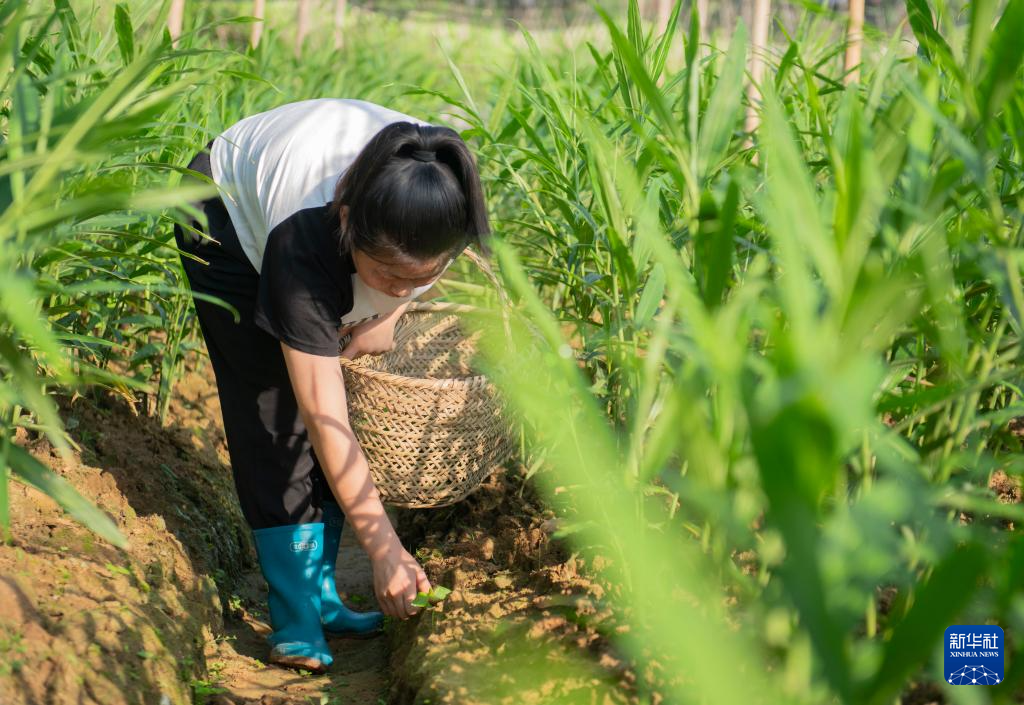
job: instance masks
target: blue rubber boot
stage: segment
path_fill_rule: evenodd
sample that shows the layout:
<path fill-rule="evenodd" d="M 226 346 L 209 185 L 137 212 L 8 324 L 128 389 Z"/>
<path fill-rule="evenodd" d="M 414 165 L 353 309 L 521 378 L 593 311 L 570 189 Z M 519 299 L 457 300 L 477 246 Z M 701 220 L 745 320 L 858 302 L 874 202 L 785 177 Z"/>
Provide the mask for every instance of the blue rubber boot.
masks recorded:
<path fill-rule="evenodd" d="M 345 516 L 340 506 L 336 502 L 325 501 L 323 507 L 324 539 L 324 551 L 321 584 L 321 610 L 324 632 L 331 637 L 339 636 L 361 638 L 372 637 L 383 632 L 383 613 L 379 611 L 356 612 L 345 606 L 338 594 L 335 579 L 335 570 Z"/>
<path fill-rule="evenodd" d="M 334 660 L 325 640 L 320 620 L 321 596 L 321 578 L 324 544 L 324 523 L 308 523 L 253 530 L 262 573 L 269 587 L 268 602 L 273 633 L 266 638 L 271 648 L 269 662 L 322 674 Z"/>

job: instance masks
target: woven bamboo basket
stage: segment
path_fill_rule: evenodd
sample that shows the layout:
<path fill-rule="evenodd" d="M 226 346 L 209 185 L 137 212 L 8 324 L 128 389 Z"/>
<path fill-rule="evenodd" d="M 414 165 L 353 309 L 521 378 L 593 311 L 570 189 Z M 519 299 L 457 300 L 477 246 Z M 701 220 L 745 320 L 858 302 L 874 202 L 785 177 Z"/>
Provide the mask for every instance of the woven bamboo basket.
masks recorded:
<path fill-rule="evenodd" d="M 517 451 L 506 405 L 494 386 L 471 366 L 480 332 L 468 333 L 462 319 L 466 314 L 481 312 L 475 307 L 451 303 L 413 302 L 396 324 L 394 350 L 380 355 L 363 355 L 353 359 L 338 357 L 344 374 L 350 424 L 366 458 L 382 502 L 396 507 L 419 508 L 448 506 L 466 497 Z M 480 264 L 474 253 L 470 257 Z"/>

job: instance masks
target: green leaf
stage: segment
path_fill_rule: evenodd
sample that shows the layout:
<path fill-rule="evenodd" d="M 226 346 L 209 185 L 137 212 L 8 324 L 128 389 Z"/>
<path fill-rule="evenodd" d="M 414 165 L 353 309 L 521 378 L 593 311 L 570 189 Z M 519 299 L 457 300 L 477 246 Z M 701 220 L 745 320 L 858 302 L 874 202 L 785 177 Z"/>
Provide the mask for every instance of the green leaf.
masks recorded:
<path fill-rule="evenodd" d="M 698 171 L 705 184 L 718 166 L 738 125 L 737 121 L 742 106 L 743 84 L 748 40 L 744 24 L 739 22 L 733 34 L 722 70 L 711 94 L 708 105 L 700 125 L 700 139 L 698 163 Z"/>
<path fill-rule="evenodd" d="M 699 232 L 700 256 L 698 261 L 703 275 L 703 288 L 702 292 L 705 305 L 711 310 L 719 306 L 727 289 L 733 262 L 734 247 L 733 242 L 736 216 L 739 205 L 739 189 L 736 178 L 729 180 L 725 200 L 713 221 L 701 220 Z"/>
<path fill-rule="evenodd" d="M 982 120 L 987 121 L 998 113 L 1008 98 L 1015 94 L 1020 95 L 1021 88 L 1019 70 L 1024 59 L 1024 0 L 1010 0 L 990 40 L 991 48 L 988 60 L 988 71 L 980 89 L 980 105 L 982 112 Z"/>
<path fill-rule="evenodd" d="M 916 593 L 913 605 L 907 614 L 896 626 L 892 636 L 885 647 L 878 673 L 854 701 L 873 705 L 890 702 L 918 666 L 936 649 L 946 628 L 955 622 L 957 616 L 971 601 L 979 586 L 979 580 L 986 571 L 987 551 L 976 544 L 970 543 L 945 558 L 934 570 L 926 585 Z"/>
<path fill-rule="evenodd" d="M 576 544 L 590 557 L 595 551 L 611 558 L 604 574 L 613 584 L 630 585 L 630 605 L 639 618 L 630 624 L 634 647 L 651 648 L 674 670 L 685 666 L 687 682 L 668 684 L 667 699 L 751 703 L 788 702 L 767 676 L 748 634 L 725 627 L 716 572 L 697 544 L 669 523 L 658 523 L 660 512 L 652 503 L 643 517 L 636 513 L 636 503 L 643 499 L 623 482 L 622 453 L 616 446 L 615 438 L 575 362 L 559 352 L 564 340 L 551 308 L 538 295 L 512 247 L 497 239 L 494 244 L 501 270 L 514 294 L 522 301 L 531 324 L 552 336 L 548 344 L 538 344 L 518 316 L 512 317 L 512 345 L 498 324 L 480 338 L 487 373 L 518 412 L 535 424 L 553 472 L 535 475 L 550 498 L 555 483 L 564 487 L 569 496 L 564 498 L 588 524 L 582 527 Z M 686 605 L 700 604 L 700 609 L 690 609 L 666 597 L 665 586 L 670 584 L 684 596 Z M 669 283 L 677 275 L 667 270 L 680 266 L 677 251 L 672 261 L 664 263 Z M 731 678 L 736 663 L 747 664 L 744 679 Z M 651 239 L 670 250 L 656 227 Z M 633 204 L 643 199 L 640 193 L 623 194 Z M 659 259 L 662 247 L 656 247 L 654 256 Z M 637 225 L 640 233 L 646 221 Z"/>
<path fill-rule="evenodd" d="M 679 14 L 683 3 L 675 2 L 661 37 L 655 49 L 652 64 L 651 73 L 656 79 L 660 77 L 665 67 L 670 48 L 675 37 Z M 696 32 L 692 33 L 690 41 L 696 44 L 699 38 Z"/>
<path fill-rule="evenodd" d="M 785 540 L 785 561 L 779 570 L 788 595 L 799 611 L 801 622 L 806 628 L 830 686 L 848 702 L 851 687 L 849 667 L 842 637 L 829 613 L 826 584 L 821 573 L 819 553 L 821 543 L 816 512 L 819 503 L 834 482 L 839 440 L 821 401 L 808 394 L 773 413 L 767 409 L 760 410 L 753 418 L 752 440 L 765 492 L 769 501 L 768 521 L 779 528 Z"/>
<path fill-rule="evenodd" d="M 443 586 L 432 586 L 429 593 L 424 593 L 421 590 L 410 604 L 417 607 L 427 607 L 436 604 L 440 602 L 451 593 L 451 590 Z"/>
<path fill-rule="evenodd" d="M 432 586 L 431 590 L 428 597 L 433 604 L 441 601 L 447 597 L 451 593 L 450 589 L 444 586 Z"/>
<path fill-rule="evenodd" d="M 117 3 L 115 10 L 114 24 L 118 42 L 118 46 L 124 65 L 129 65 L 134 58 L 134 32 L 128 10 L 124 3 Z"/>
<path fill-rule="evenodd" d="M 998 10 L 998 0 L 973 0 L 969 3 L 970 21 L 970 27 L 968 40 L 967 65 L 968 72 L 973 78 L 976 74 L 989 43 L 989 39 L 992 32 L 992 23 Z"/>
<path fill-rule="evenodd" d="M 664 267 L 660 262 L 653 267 L 645 285 L 635 311 L 635 325 L 639 328 L 645 327 L 653 317 L 664 295 L 666 280 Z"/>
<path fill-rule="evenodd" d="M 931 62 L 949 70 L 956 75 L 960 76 L 960 71 L 954 58 L 952 50 L 936 28 L 934 18 L 927 0 L 906 0 L 906 4 L 908 20 L 923 53 Z"/>
<path fill-rule="evenodd" d="M 122 566 L 118 566 L 113 564 L 109 562 L 106 562 L 105 566 L 107 570 L 113 573 L 117 573 L 123 575 L 131 576 L 132 572 L 131 570 Z"/>
<path fill-rule="evenodd" d="M 638 56 L 642 56 L 645 52 L 646 46 L 645 47 L 643 25 L 641 15 L 639 11 L 639 0 L 628 0 L 627 7 L 627 33 L 629 41 Z"/>
<path fill-rule="evenodd" d="M 792 352 L 799 357 L 814 355 L 811 351 L 819 347 L 815 340 L 814 325 L 824 291 L 833 300 L 839 300 L 843 282 L 834 242 L 824 227 L 819 209 L 820 198 L 816 190 L 805 159 L 794 138 L 792 127 L 771 83 L 767 81 L 763 88 L 764 122 L 761 128 L 765 161 L 767 198 L 762 200 L 761 205 L 775 249 L 780 271 L 778 284 L 782 299 L 783 313 L 792 327 Z"/>

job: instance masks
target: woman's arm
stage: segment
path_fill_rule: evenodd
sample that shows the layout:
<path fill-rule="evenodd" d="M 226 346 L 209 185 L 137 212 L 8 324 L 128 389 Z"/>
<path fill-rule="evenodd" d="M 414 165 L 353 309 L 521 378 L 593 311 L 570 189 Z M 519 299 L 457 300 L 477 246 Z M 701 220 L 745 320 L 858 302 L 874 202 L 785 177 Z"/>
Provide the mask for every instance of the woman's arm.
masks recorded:
<path fill-rule="evenodd" d="M 341 352 L 341 356 L 352 359 L 364 354 L 379 354 L 393 348 L 395 327 L 399 319 L 413 301 L 409 301 L 402 304 L 386 316 L 363 323 L 351 329 L 351 338 Z M 343 329 L 341 333 L 347 333 L 349 329 Z"/>
<path fill-rule="evenodd" d="M 281 344 L 295 396 L 312 444 L 329 483 L 360 543 L 371 559 L 376 561 L 404 550 L 385 512 L 362 451 L 349 425 L 345 392 L 341 368 L 336 358 L 305 353 Z"/>
<path fill-rule="evenodd" d="M 305 353 L 282 343 L 282 348 L 295 396 L 312 444 L 332 491 L 373 565 L 374 589 L 383 612 L 387 615 L 405 619 L 419 612 L 412 604 L 417 592 L 430 592 L 431 585 L 421 565 L 404 549 L 385 512 L 364 456 L 350 427 L 341 367 L 336 357 Z"/>

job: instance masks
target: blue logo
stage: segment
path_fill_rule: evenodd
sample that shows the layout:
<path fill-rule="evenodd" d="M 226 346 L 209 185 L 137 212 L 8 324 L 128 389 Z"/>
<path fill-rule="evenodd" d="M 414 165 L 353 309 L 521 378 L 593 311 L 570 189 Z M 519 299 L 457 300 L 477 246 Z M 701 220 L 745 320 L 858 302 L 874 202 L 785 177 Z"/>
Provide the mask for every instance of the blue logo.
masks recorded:
<path fill-rule="evenodd" d="M 944 678 L 950 685 L 996 685 L 1004 680 L 1004 634 L 1002 628 L 994 625 L 955 625 L 947 628 L 944 638 L 945 651 L 944 666 Z"/>

